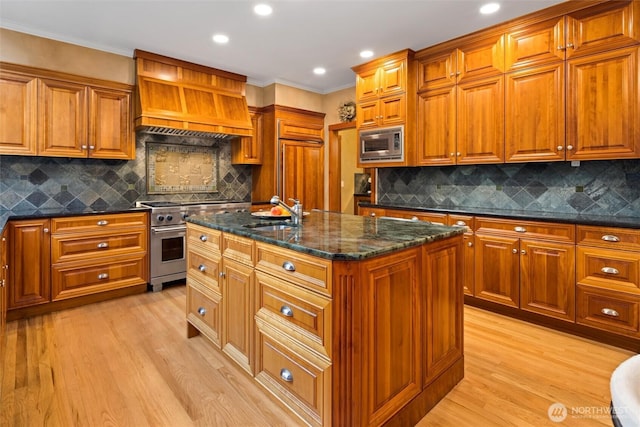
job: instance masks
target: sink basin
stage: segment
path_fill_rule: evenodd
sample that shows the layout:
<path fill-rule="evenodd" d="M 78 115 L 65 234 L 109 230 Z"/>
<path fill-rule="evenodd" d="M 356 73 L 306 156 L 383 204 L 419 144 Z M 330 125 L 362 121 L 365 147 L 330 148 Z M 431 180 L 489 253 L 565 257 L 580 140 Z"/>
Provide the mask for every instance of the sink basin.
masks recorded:
<path fill-rule="evenodd" d="M 262 222 L 247 224 L 243 225 L 243 227 L 252 229 L 257 230 L 274 231 L 278 230 L 282 230 L 294 227 L 292 223 L 281 221 L 277 222 Z"/>

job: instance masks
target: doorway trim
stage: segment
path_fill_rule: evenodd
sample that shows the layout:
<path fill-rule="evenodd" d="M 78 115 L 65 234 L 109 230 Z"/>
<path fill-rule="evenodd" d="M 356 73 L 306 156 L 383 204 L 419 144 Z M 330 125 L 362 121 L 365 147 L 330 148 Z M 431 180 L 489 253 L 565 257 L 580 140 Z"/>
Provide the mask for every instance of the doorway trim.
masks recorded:
<path fill-rule="evenodd" d="M 335 124 L 328 125 L 329 135 L 329 147 L 328 174 L 329 194 L 328 198 L 329 204 L 328 208 L 330 211 L 341 212 L 341 137 L 339 133 L 342 130 L 356 128 L 356 122 L 344 122 Z"/>

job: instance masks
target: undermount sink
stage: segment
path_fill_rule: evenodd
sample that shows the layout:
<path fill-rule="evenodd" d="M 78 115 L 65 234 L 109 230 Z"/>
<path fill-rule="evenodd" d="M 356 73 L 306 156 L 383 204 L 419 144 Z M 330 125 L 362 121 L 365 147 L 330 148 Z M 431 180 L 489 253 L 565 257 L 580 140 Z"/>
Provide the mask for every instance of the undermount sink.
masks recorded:
<path fill-rule="evenodd" d="M 290 228 L 295 227 L 294 225 L 289 222 L 280 221 L 276 222 L 261 222 L 248 224 L 244 224 L 243 227 L 252 229 L 257 230 L 262 230 L 271 231 L 282 230 Z"/>

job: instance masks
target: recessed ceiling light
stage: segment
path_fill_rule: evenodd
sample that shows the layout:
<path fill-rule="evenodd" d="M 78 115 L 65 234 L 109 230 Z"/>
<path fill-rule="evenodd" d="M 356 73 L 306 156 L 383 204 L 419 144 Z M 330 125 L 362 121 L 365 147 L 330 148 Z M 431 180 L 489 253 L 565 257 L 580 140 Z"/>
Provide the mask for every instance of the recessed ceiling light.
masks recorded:
<path fill-rule="evenodd" d="M 313 69 L 314 74 L 319 75 L 324 75 L 326 73 L 326 69 L 322 67 L 317 67 Z"/>
<path fill-rule="evenodd" d="M 215 34 L 212 38 L 214 42 L 218 43 L 219 44 L 224 44 L 228 43 L 229 39 L 229 37 L 223 34 Z"/>
<path fill-rule="evenodd" d="M 487 3 L 480 8 L 480 13 L 483 14 L 491 14 L 497 12 L 500 8 L 500 4 L 496 3 Z"/>
<path fill-rule="evenodd" d="M 369 50 L 364 50 L 360 52 L 360 57 L 365 58 L 369 58 L 373 56 L 373 51 Z"/>
<path fill-rule="evenodd" d="M 273 10 L 271 6 L 267 4 L 258 4 L 254 6 L 254 13 L 261 16 L 266 16 L 271 15 L 271 14 Z"/>

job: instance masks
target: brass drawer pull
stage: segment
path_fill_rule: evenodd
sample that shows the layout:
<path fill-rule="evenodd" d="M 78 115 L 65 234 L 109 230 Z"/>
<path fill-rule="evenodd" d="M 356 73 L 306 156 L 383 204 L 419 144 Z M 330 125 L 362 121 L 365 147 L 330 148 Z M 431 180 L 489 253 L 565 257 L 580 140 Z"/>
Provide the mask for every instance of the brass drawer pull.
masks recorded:
<path fill-rule="evenodd" d="M 102 242 L 97 245 L 98 248 L 108 248 L 108 246 L 109 246 L 107 242 Z"/>
<path fill-rule="evenodd" d="M 199 307 L 197 311 L 198 314 L 202 316 L 205 316 L 207 312 L 207 310 L 203 307 Z"/>
<path fill-rule="evenodd" d="M 524 233 L 526 232 L 526 228 L 521 226 L 516 226 L 515 228 L 514 226 L 514 231 L 518 232 L 519 233 Z"/>
<path fill-rule="evenodd" d="M 613 317 L 619 317 L 619 313 L 616 310 L 608 308 L 605 308 L 601 309 L 602 314 Z"/>
<path fill-rule="evenodd" d="M 293 272 L 297 269 L 295 269 L 295 265 L 293 263 L 289 261 L 285 261 L 282 265 L 282 268 L 287 271 Z"/>
<path fill-rule="evenodd" d="M 104 226 L 108 225 L 109 222 L 106 220 L 99 220 L 98 222 L 97 220 L 97 225 L 100 226 Z"/>
<path fill-rule="evenodd" d="M 615 275 L 619 274 L 619 270 L 615 268 L 611 267 L 604 267 L 600 269 L 602 273 Z"/>
<path fill-rule="evenodd" d="M 99 274 L 98 274 L 97 278 L 100 280 L 107 279 L 109 277 L 108 273 L 101 273 Z"/>
<path fill-rule="evenodd" d="M 205 272 L 207 268 L 206 267 L 206 266 L 202 264 L 198 266 L 198 270 L 201 272 Z"/>
<path fill-rule="evenodd" d="M 287 317 L 293 317 L 293 312 L 291 308 L 285 305 L 283 305 L 280 310 L 281 314 L 282 314 Z"/>
<path fill-rule="evenodd" d="M 291 372 L 288 369 L 282 368 L 280 372 L 280 377 L 286 382 L 293 382 L 293 376 Z"/>
<path fill-rule="evenodd" d="M 617 236 L 613 235 L 603 235 L 601 239 L 604 241 L 611 242 L 619 242 L 620 240 Z"/>
<path fill-rule="evenodd" d="M 207 241 L 207 237 L 206 235 L 202 235 L 201 234 L 200 239 L 202 242 L 206 242 Z"/>

